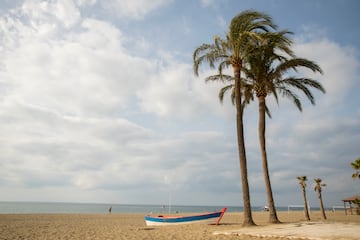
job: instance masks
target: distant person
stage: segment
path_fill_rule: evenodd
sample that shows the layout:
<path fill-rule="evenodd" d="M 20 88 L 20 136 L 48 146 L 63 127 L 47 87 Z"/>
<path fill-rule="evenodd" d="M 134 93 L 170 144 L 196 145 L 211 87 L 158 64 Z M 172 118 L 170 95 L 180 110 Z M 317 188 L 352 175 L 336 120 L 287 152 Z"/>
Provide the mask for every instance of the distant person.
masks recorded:
<path fill-rule="evenodd" d="M 112 211 L 112 206 L 108 209 L 109 213 L 113 212 Z"/>

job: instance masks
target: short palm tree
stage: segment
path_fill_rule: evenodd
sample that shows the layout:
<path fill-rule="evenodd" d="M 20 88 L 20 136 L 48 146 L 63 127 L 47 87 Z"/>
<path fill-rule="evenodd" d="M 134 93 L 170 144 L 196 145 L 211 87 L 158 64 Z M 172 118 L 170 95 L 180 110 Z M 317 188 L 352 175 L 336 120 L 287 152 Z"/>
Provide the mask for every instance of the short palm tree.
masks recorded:
<path fill-rule="evenodd" d="M 352 178 L 356 179 L 356 178 L 360 179 L 360 158 L 357 159 L 353 162 L 351 164 L 352 168 L 353 168 L 358 171 L 356 171 L 356 172 L 352 174 Z"/>
<path fill-rule="evenodd" d="M 327 185 L 321 182 L 323 181 L 319 178 L 315 178 L 314 180 L 316 183 L 314 190 L 318 193 L 318 197 L 320 202 L 320 208 L 322 215 L 322 217 L 325 221 L 326 217 L 326 216 L 323 204 L 322 195 L 322 187 L 324 187 Z"/>
<path fill-rule="evenodd" d="M 250 196 L 247 173 L 247 165 L 244 139 L 243 118 L 243 100 L 242 91 L 243 85 L 240 74 L 250 45 L 253 41 L 260 38 L 260 34 L 276 28 L 272 21 L 271 17 L 263 13 L 252 11 L 244 11 L 234 17 L 231 21 L 228 33 L 225 40 L 215 37 L 214 43 L 210 44 L 203 44 L 199 47 L 195 49 L 193 56 L 194 68 L 194 73 L 198 76 L 200 65 L 207 62 L 212 69 L 217 67 L 220 78 L 222 78 L 224 69 L 231 67 L 233 71 L 233 75 L 234 82 L 232 94 L 236 109 L 236 118 L 238 150 L 242 183 L 244 215 L 243 226 L 255 225 L 252 216 L 251 209 Z"/>
<path fill-rule="evenodd" d="M 304 211 L 306 220 L 310 221 L 310 219 L 308 207 L 306 193 L 306 185 L 307 177 L 305 176 L 301 176 L 297 177 L 298 180 L 302 190 L 304 201 Z"/>
<path fill-rule="evenodd" d="M 268 201 L 270 215 L 269 221 L 273 223 L 279 223 L 276 212 L 272 191 L 269 173 L 266 148 L 266 139 L 265 135 L 266 125 L 266 112 L 271 116 L 266 104 L 266 96 L 273 95 L 278 102 L 278 94 L 288 97 L 293 101 L 301 112 L 301 102 L 295 91 L 303 92 L 307 97 L 311 103 L 315 104 L 314 97 L 310 91 L 310 87 L 315 88 L 325 93 L 324 88 L 315 80 L 308 78 L 285 76 L 289 72 L 296 71 L 299 67 L 307 68 L 315 72 L 322 72 L 319 66 L 315 63 L 309 60 L 295 57 L 290 47 L 292 42 L 288 36 L 291 33 L 285 30 L 278 32 L 264 33 L 262 38 L 248 56 L 247 63 L 247 67 L 242 70 L 245 73 L 248 91 L 253 91 L 258 100 L 259 119 L 258 126 L 259 141 L 261 152 L 263 169 Z M 251 100 L 251 97 L 246 98 Z M 292 58 L 284 57 L 288 56 Z"/>

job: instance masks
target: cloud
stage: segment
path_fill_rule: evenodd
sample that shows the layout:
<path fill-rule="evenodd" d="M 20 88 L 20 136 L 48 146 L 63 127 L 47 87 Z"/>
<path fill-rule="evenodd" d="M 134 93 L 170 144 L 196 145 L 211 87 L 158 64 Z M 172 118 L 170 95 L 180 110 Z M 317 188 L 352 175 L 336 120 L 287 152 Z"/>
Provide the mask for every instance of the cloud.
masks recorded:
<path fill-rule="evenodd" d="M 127 54 L 122 45 L 123 40 L 121 31 L 109 23 L 93 19 L 83 19 L 79 24 L 79 28 L 69 30 L 61 34 L 57 34 L 44 38 L 36 31 L 32 31 L 31 21 L 21 23 L 17 17 L 2 19 L 3 26 L 8 28 L 3 31 L 4 45 L 2 64 L 4 70 L 2 74 L 4 78 L 3 83 L 8 88 L 6 101 L 10 101 L 31 104 L 35 106 L 68 115 L 77 115 L 107 113 L 123 108 L 131 95 L 141 83 L 151 72 L 153 67 L 151 62 Z M 5 25 L 11 20 L 14 25 Z M 128 81 L 128 79 L 136 79 L 136 81 Z"/>
<path fill-rule="evenodd" d="M 207 189 L 221 188 L 215 179 L 227 179 L 231 182 L 236 175 L 228 166 L 221 163 L 222 159 L 232 158 L 230 153 L 224 153 L 220 150 L 232 148 L 232 144 L 220 132 L 195 132 L 172 136 L 163 136 L 123 119 L 83 119 L 64 117 L 33 109 L 24 109 L 13 115 L 9 125 L 9 112 L 6 108 L 0 116 L 3 121 L 1 127 L 4 136 L 8 136 L 6 143 L 1 145 L 2 156 L 9 161 L 2 161 L 1 180 L 3 186 L 12 186 L 32 188 L 42 188 L 75 187 L 82 191 L 107 189 L 113 191 L 119 189 L 141 189 L 150 187 L 156 191 L 167 191 L 170 183 L 172 188 L 182 191 L 190 186 L 201 189 Z M 212 151 L 207 150 L 209 146 L 215 143 L 214 139 L 222 143 L 211 146 Z M 209 178 L 209 173 L 214 168 L 218 170 Z M 24 115 L 24 110 L 30 114 Z M 163 179 L 166 175 L 168 180 Z"/>
<path fill-rule="evenodd" d="M 75 0 L 76 3 L 80 6 L 88 6 L 86 5 L 92 6 L 96 4 L 97 0 Z"/>
<path fill-rule="evenodd" d="M 200 0 L 201 6 L 204 7 L 208 7 L 212 6 L 212 7 L 216 6 L 217 0 Z"/>
<path fill-rule="evenodd" d="M 143 0 L 108 0 L 104 1 L 98 1 L 107 11 L 111 12 L 120 18 L 125 18 L 138 20 L 144 18 L 144 16 L 157 9 L 174 1 L 171 0 L 155 0 L 151 1 Z"/>
<path fill-rule="evenodd" d="M 199 190 L 204 184 L 211 189 L 216 185 L 208 184 L 209 161 L 217 166 L 219 158 L 226 157 L 227 153 L 217 153 L 209 154 L 204 143 L 212 144 L 211 139 L 225 138 L 217 132 L 193 132 L 180 135 L 162 135 L 122 117 L 130 107 L 142 117 L 146 117 L 137 106 L 158 116 L 178 118 L 189 118 L 208 104 L 209 91 L 203 89 L 203 80 L 194 80 L 190 65 L 174 61 L 172 56 L 164 56 L 163 60 L 146 59 L 131 55 L 124 47 L 124 33 L 108 22 L 90 18 L 79 18 L 73 26 L 68 24 L 66 29 L 62 28 L 61 18 L 44 19 L 52 8 L 47 5 L 37 15 L 29 10 L 23 11 L 26 17 L 22 19 L 17 15 L 9 15 L 1 19 L 3 28 L 2 35 L 5 40 L 2 58 L 2 88 L 4 92 L 2 98 L 0 115 L 1 127 L 6 143 L 0 146 L 6 160 L 2 162 L 1 182 L 6 186 L 15 186 L 19 188 L 46 189 L 53 187 L 57 189 L 77 189 L 84 193 L 95 190 L 142 189 L 148 186 L 160 190 L 168 189 L 169 182 L 179 189 L 184 189 L 200 171 L 203 176 L 197 176 L 193 183 Z M 219 176 L 230 178 L 234 177 L 227 168 L 218 171 Z M 40 31 L 47 23 L 53 21 L 51 31 Z M 32 25 L 32 18 L 39 19 L 36 25 Z M 216 97 L 210 96 L 219 107 Z M 228 148 L 228 139 L 223 144 Z M 24 9 L 30 9 L 33 5 L 29 5 Z M 164 176 L 168 176 L 168 180 L 164 181 Z M 220 147 L 213 146 L 214 151 Z"/>
<path fill-rule="evenodd" d="M 205 84 L 204 77 L 213 73 L 204 67 L 199 77 L 194 77 L 190 54 L 164 50 L 159 37 L 154 39 L 141 35 L 139 30 L 132 34 L 127 27 L 120 27 L 98 16 L 84 15 L 84 8 L 111 7 L 127 19 L 140 21 L 144 16 L 171 2 L 111 1 L 67 1 L 41 1 L 39 7 L 32 1 L 26 1 L 18 8 L 0 16 L 0 118 L 1 144 L 0 179 L 1 189 L 7 193 L 6 200 L 20 199 L 66 201 L 88 201 L 105 201 L 143 203 L 145 195 L 147 203 L 158 203 L 164 198 L 166 203 L 171 190 L 175 201 L 181 204 L 238 204 L 242 195 L 237 152 L 234 108 L 227 97 L 221 106 L 217 96 L 222 85 L 214 83 Z M 320 177 L 328 185 L 325 190 L 333 195 L 324 201 L 330 203 L 336 202 L 340 196 L 356 191 L 352 185 L 350 162 L 358 156 L 359 122 L 358 92 L 357 78 L 359 66 L 357 55 L 352 46 L 343 46 L 321 35 L 297 39 L 295 49 L 298 55 L 318 62 L 324 71 L 323 76 L 305 72 L 300 73 L 320 80 L 328 92 L 324 95 L 316 92 L 317 105 L 313 107 L 304 99 L 304 112 L 299 114 L 290 101 L 280 101 L 280 108 L 272 100 L 268 100 L 273 118 L 267 121 L 267 138 L 270 173 L 278 205 L 294 204 L 296 194 L 301 198 L 296 176 L 307 175 L 310 183 L 314 177 Z M 245 112 L 245 127 L 250 186 L 254 205 L 262 205 L 266 202 L 257 135 L 257 106 L 255 102 Z M 185 18 L 182 26 L 189 24 Z M 145 51 L 156 53 L 150 56 Z M 190 200 L 182 196 L 193 196 Z"/>
<path fill-rule="evenodd" d="M 217 16 L 217 22 L 218 26 L 226 32 L 228 30 L 228 26 L 226 20 L 221 16 Z"/>
<path fill-rule="evenodd" d="M 60 22 L 64 28 L 68 28 L 72 27 L 76 23 L 77 23 L 80 17 L 80 13 L 78 9 L 72 0 L 54 1 L 47 1 L 27 0 L 22 4 L 20 12 L 26 16 L 28 16 L 30 20 L 30 24 L 33 28 L 38 29 L 42 27 L 44 31 L 44 27 L 51 27 L 51 25 Z"/>
<path fill-rule="evenodd" d="M 298 56 L 308 58 L 318 63 L 324 72 L 324 76 L 312 76 L 314 78 L 320 80 L 327 92 L 327 95 L 331 96 L 335 95 L 338 97 L 325 97 L 328 105 L 332 105 L 339 101 L 339 99 L 344 98 L 351 88 L 355 86 L 357 80 L 356 76 L 358 71 L 359 65 L 355 50 L 349 46 L 341 46 L 338 44 L 325 38 L 321 38 L 314 41 L 300 42 L 296 44 L 295 51 Z M 309 71 L 306 75 L 311 76 Z"/>
<path fill-rule="evenodd" d="M 190 119 L 197 116 L 202 116 L 210 111 L 214 115 L 226 115 L 231 106 L 222 106 L 217 97 L 221 85 L 214 83 L 206 84 L 204 80 L 206 74 L 213 74 L 209 71 L 203 72 L 199 77 L 195 77 L 191 65 L 187 63 L 180 62 L 176 60 L 176 54 L 172 55 L 168 53 L 162 53 L 162 61 L 159 62 L 156 73 L 148 78 L 143 88 L 137 91 L 137 95 L 140 101 L 140 106 L 144 111 L 154 113 L 160 117 L 184 119 Z"/>

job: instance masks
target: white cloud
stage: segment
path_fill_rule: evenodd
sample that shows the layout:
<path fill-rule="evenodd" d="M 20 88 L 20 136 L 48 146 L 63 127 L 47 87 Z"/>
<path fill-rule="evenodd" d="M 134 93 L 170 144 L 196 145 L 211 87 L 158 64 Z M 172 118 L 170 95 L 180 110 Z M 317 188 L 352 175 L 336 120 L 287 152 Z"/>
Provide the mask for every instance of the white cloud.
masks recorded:
<path fill-rule="evenodd" d="M 88 5 L 91 6 L 95 4 L 96 4 L 97 0 L 75 0 L 76 3 L 80 6 L 84 6 Z"/>
<path fill-rule="evenodd" d="M 52 187 L 55 189 L 65 187 L 77 188 L 81 191 L 87 191 L 97 189 L 141 189 L 150 186 L 156 191 L 166 191 L 170 182 L 173 189 L 181 191 L 191 185 L 198 188 L 215 188 L 210 182 L 220 178 L 231 180 L 235 173 L 220 161 L 232 155 L 218 150 L 229 148 L 228 141 L 222 133 L 216 132 L 195 132 L 172 136 L 162 136 L 150 130 L 134 124 L 124 119 L 88 119 L 64 117 L 39 110 L 11 106 L 12 112 L 2 106 L 0 114 L 1 123 L 0 128 L 3 134 L 0 141 L 4 143 L 0 147 L 3 158 L 9 161 L 2 161 L 1 176 L 0 180 L 4 186 L 16 186 L 20 188 L 26 187 L 35 189 Z M 216 177 L 212 174 L 209 180 L 208 175 L 212 168 L 217 168 Z M 214 145 L 214 139 L 221 142 Z M 169 176 L 168 182 L 163 178 Z M 211 150 L 207 148 L 212 145 Z"/>
<path fill-rule="evenodd" d="M 220 27 L 225 33 L 228 29 L 228 25 L 225 19 L 221 16 L 217 16 L 217 22 L 219 23 L 217 23 Z"/>
<path fill-rule="evenodd" d="M 191 29 L 190 24 L 189 24 L 187 19 L 183 16 L 182 19 L 182 23 L 183 33 L 187 35 L 188 34 L 190 34 L 192 30 Z"/>
<path fill-rule="evenodd" d="M 54 1 L 42 0 L 41 1 L 35 0 L 25 0 L 21 8 L 21 13 L 29 17 L 31 26 L 36 29 L 43 28 L 49 25 L 54 24 L 61 23 L 63 27 L 67 28 L 71 27 L 78 22 L 80 18 L 80 14 L 79 10 L 76 6 L 72 0 L 58 0 Z"/>
<path fill-rule="evenodd" d="M 3 31 L 3 35 L 9 44 L 5 44 L 2 61 L 3 69 L 3 83 L 9 86 L 7 101 L 11 101 L 30 104 L 60 112 L 61 114 L 78 115 L 94 114 L 111 112 L 118 108 L 124 107 L 130 97 L 147 77 L 151 72 L 153 67 L 151 62 L 128 55 L 122 46 L 122 33 L 116 28 L 108 23 L 92 19 L 86 19 L 82 21 L 80 31 L 69 31 L 62 34 L 61 38 L 38 38 L 37 32 L 30 31 L 31 27 L 23 23 L 10 26 L 18 31 Z M 12 34 L 12 32 L 22 33 L 24 29 L 27 35 Z M 17 18 L 12 18 L 12 22 L 19 22 Z M 16 45 L 12 44 L 17 41 Z"/>
<path fill-rule="evenodd" d="M 356 58 L 356 54 L 354 49 L 350 47 L 345 47 L 340 45 L 325 38 L 322 38 L 315 41 L 297 43 L 295 49 L 297 55 L 314 61 L 318 63 L 324 72 L 324 76 L 315 75 L 311 73 L 307 72 L 307 76 L 320 80 L 327 92 L 325 98 L 328 105 L 336 104 L 340 99 L 344 97 L 355 84 L 357 80 L 356 76 L 359 66 L 359 62 Z M 336 94 L 336 98 L 332 97 Z M 320 98 L 324 98 L 322 95 Z"/>
<path fill-rule="evenodd" d="M 38 9 L 35 1 L 24 1 L 24 7 L 0 16 L 0 153 L 0 189 L 8 194 L 0 200 L 16 200 L 20 199 L 62 201 L 84 201 L 106 201 L 143 203 L 144 196 L 149 196 L 148 203 L 159 203 L 160 199 L 168 199 L 169 190 L 173 188 L 174 199 L 182 204 L 215 204 L 214 199 L 220 203 L 238 204 L 241 190 L 236 143 L 234 109 L 227 96 L 222 106 L 217 97 L 221 84 L 211 83 L 205 84 L 204 77 L 213 73 L 205 67 L 198 78 L 193 75 L 190 53 L 193 49 L 177 54 L 154 46 L 162 46 L 162 41 L 142 36 L 140 28 L 132 33 L 128 32 L 132 25 L 122 28 L 94 14 L 80 15 L 86 11 L 77 7 L 96 8 L 106 3 L 128 19 L 139 19 L 170 2 L 160 1 L 89 1 L 77 0 L 75 5 L 70 1 L 41 1 Z M 304 101 L 304 111 L 301 115 L 289 101 L 280 101 L 280 108 L 269 102 L 273 115 L 267 126 L 269 165 L 273 186 L 279 205 L 293 203 L 295 194 L 301 193 L 295 177 L 301 174 L 321 178 L 328 184 L 327 191 L 334 195 L 325 202 L 336 202 L 339 195 L 346 195 L 351 185 L 351 170 L 348 164 L 358 153 L 359 125 L 359 106 L 348 99 L 358 99 L 357 79 L 359 64 L 353 49 L 316 35 L 298 40 L 295 49 L 299 56 L 317 61 L 326 73 L 322 76 L 306 72 L 301 73 L 321 80 L 328 94 L 316 93 L 317 104 L 314 108 Z M 254 205 L 266 204 L 257 136 L 257 106 L 255 102 L 245 113 L 245 127 L 250 183 Z M 146 51 L 157 54 L 148 58 Z M 188 17 L 182 26 L 188 27 Z M 182 47 L 180 40 L 173 45 Z M 185 200 L 181 195 L 194 197 Z M 189 59 L 185 63 L 178 59 Z M 134 44 L 131 39 L 139 39 Z"/>
<path fill-rule="evenodd" d="M 138 91 L 138 96 L 141 101 L 141 105 L 145 111 L 154 112 L 160 116 L 170 116 L 174 114 L 178 117 L 191 115 L 192 108 L 188 106 L 192 99 L 198 97 L 193 95 L 190 88 L 191 72 L 188 65 L 179 63 L 174 65 L 172 66 L 160 67 L 158 75 L 151 76 L 143 89 Z"/>
<path fill-rule="evenodd" d="M 206 112 L 210 111 L 214 114 L 224 115 L 224 111 L 230 109 L 221 105 L 217 97 L 218 92 L 221 86 L 214 84 L 205 84 L 204 79 L 205 74 L 203 74 L 199 77 L 195 77 L 191 65 L 175 61 L 175 56 L 167 56 L 163 54 L 164 60 L 163 64 L 160 64 L 156 75 L 151 76 L 145 84 L 144 88 L 139 90 L 137 94 L 141 102 L 141 106 L 145 111 L 154 113 L 161 117 L 168 117 L 188 119 L 204 114 Z"/>
<path fill-rule="evenodd" d="M 99 1 L 99 3 L 103 5 L 106 9 L 114 14 L 120 18 L 138 19 L 142 19 L 144 16 L 153 11 L 167 4 L 169 4 L 174 0 L 154 0 L 150 1 L 144 0 L 105 0 L 103 1 Z"/>
<path fill-rule="evenodd" d="M 200 0 L 201 5 L 204 7 L 215 6 L 215 4 L 216 4 L 218 0 Z"/>

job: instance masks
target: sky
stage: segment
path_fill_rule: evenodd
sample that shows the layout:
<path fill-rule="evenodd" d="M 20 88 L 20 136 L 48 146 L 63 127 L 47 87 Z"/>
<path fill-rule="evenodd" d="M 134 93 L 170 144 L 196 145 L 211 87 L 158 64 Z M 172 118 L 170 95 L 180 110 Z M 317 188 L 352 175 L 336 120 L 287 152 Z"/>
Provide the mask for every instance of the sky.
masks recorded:
<path fill-rule="evenodd" d="M 293 49 L 298 56 L 317 62 L 325 74 L 299 71 L 305 76 L 318 80 L 326 90 L 326 95 L 314 90 L 316 105 L 312 105 L 302 95 L 303 111 L 299 112 L 290 100 L 281 98 L 278 105 L 270 95 L 267 101 L 273 117 L 267 120 L 266 136 L 269 168 L 275 203 L 278 206 L 299 205 L 303 203 L 302 195 L 297 176 L 308 176 L 307 193 L 310 206 L 319 207 L 313 179 L 320 177 L 327 186 L 322 189 L 325 208 L 343 204 L 341 199 L 360 194 L 360 182 L 351 178 L 353 171 L 349 164 L 360 156 L 360 79 L 360 33 L 358 24 L 360 20 L 360 2 L 356 0 L 265 0 L 48 0 L 1 0 L 0 8 L 0 201 L 86 202 L 91 203 L 205 205 L 243 206 L 236 135 L 235 110 L 228 96 L 221 105 L 217 96 L 222 83 L 205 83 L 204 78 L 212 74 L 208 67 L 203 66 L 198 77 L 194 76 L 192 55 L 195 49 L 203 43 L 212 43 L 214 35 L 225 36 L 231 19 L 241 11 L 252 9 L 269 14 L 280 29 L 287 29 L 293 32 Z M 257 103 L 253 102 L 245 111 L 245 134 L 251 202 L 252 206 L 263 206 L 267 203 L 257 133 Z"/>

